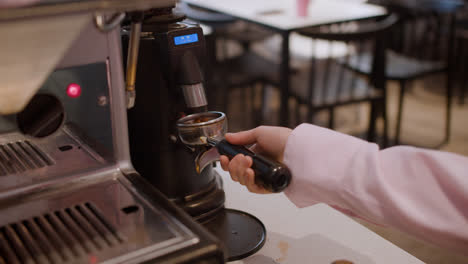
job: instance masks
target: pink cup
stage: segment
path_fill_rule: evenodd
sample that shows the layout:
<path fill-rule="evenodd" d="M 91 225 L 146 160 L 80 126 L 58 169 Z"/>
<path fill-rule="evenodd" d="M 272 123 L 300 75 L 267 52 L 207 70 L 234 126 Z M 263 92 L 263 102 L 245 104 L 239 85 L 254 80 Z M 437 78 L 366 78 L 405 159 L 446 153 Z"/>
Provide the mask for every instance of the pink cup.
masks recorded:
<path fill-rule="evenodd" d="M 297 15 L 301 17 L 306 17 L 308 14 L 308 7 L 310 0 L 296 0 Z"/>

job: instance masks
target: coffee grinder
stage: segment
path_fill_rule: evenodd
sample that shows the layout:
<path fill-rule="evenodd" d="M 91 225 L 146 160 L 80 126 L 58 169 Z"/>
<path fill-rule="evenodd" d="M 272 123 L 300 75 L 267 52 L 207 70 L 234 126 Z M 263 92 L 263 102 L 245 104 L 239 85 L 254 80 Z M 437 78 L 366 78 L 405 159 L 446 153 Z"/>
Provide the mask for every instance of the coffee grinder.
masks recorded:
<path fill-rule="evenodd" d="M 211 162 L 205 163 L 202 169 L 199 164 L 200 157 L 211 149 L 210 144 L 184 144 L 179 136 L 178 125 L 183 124 L 180 120 L 189 120 L 193 123 L 197 114 L 202 118 L 197 121 L 202 127 L 205 121 L 211 122 L 204 86 L 204 70 L 206 66 L 205 44 L 202 30 L 198 25 L 184 20 L 184 15 L 173 13 L 168 9 L 166 15 L 154 18 L 151 13 L 146 13 L 143 19 L 136 76 L 136 98 L 134 107 L 128 110 L 129 126 L 129 133 L 132 161 L 137 170 L 169 198 L 219 238 L 227 248 L 229 262 L 249 256 L 259 250 L 265 242 L 266 232 L 262 223 L 255 217 L 246 213 L 224 208 L 225 196 L 222 186 L 222 180 L 214 169 L 215 164 Z M 129 34 L 123 31 L 124 50 L 128 49 Z M 290 177 L 286 181 L 286 186 L 289 181 Z"/>

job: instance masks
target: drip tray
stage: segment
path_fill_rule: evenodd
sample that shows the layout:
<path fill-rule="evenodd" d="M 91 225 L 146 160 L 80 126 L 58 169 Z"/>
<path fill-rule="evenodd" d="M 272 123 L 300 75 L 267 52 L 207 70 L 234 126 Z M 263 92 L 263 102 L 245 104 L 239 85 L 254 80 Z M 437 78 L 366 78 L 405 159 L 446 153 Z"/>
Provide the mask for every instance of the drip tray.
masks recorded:
<path fill-rule="evenodd" d="M 39 169 L 44 167 L 53 165 L 55 163 L 36 145 L 28 140 L 21 140 L 23 141 L 9 142 L 9 143 L 0 145 L 0 176 L 7 176 L 5 175 L 20 173 L 29 170 Z"/>
<path fill-rule="evenodd" d="M 232 209 L 224 209 L 216 215 L 216 217 L 208 222 L 204 223 L 204 226 L 224 244 L 227 250 L 227 257 L 228 261 L 236 261 L 251 256 L 260 250 L 263 246 L 266 240 L 266 229 L 262 222 L 254 216 L 245 212 Z"/>
<path fill-rule="evenodd" d="M 96 184 L 79 187 L 49 196 L 45 195 L 41 200 L 36 197 L 25 198 L 26 202 L 0 207 L 0 264 L 7 263 L 95 263 L 108 261 L 112 263 L 127 263 L 140 262 L 150 258 L 154 258 L 198 243 L 198 238 L 177 220 L 162 209 L 150 204 L 137 193 L 131 191 L 125 186 L 131 186 L 125 177 L 109 180 Z"/>
<path fill-rule="evenodd" d="M 109 222 L 95 205 L 87 201 L 85 204 L 77 205 L 41 215 L 0 227 L 0 244 L 3 263 L 16 263 L 25 262 L 33 256 L 40 263 L 60 263 L 72 261 L 86 256 L 117 247 L 126 241 L 123 235 Z"/>
<path fill-rule="evenodd" d="M 70 126 L 66 126 L 47 138 L 38 138 L 26 137 L 20 133 L 16 132 L 4 134 L 0 138 L 0 199 L 7 195 L 6 193 L 10 191 L 14 191 L 21 188 L 32 188 L 35 186 L 43 185 L 46 181 L 59 181 L 71 175 L 106 167 L 110 165 L 109 159 L 104 156 L 104 150 L 100 155 L 97 151 L 98 147 L 92 147 Z"/>

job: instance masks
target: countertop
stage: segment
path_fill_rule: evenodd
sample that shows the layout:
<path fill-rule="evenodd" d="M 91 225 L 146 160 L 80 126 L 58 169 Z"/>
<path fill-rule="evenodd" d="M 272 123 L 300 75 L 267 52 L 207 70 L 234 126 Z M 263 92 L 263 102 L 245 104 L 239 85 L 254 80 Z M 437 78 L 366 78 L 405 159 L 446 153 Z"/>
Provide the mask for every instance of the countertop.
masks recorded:
<path fill-rule="evenodd" d="M 221 175 L 226 193 L 226 208 L 238 209 L 254 215 L 263 222 L 267 230 L 267 240 L 263 248 L 251 257 L 231 263 L 240 264 L 240 263 L 251 264 L 300 263 L 329 264 L 337 260 L 347 260 L 357 264 L 386 263 L 424 263 L 345 215 L 324 204 L 319 204 L 305 208 L 299 209 L 282 193 L 278 194 L 260 195 L 248 192 L 246 188 L 231 180 L 229 174 L 221 170 L 219 165 L 216 170 Z"/>

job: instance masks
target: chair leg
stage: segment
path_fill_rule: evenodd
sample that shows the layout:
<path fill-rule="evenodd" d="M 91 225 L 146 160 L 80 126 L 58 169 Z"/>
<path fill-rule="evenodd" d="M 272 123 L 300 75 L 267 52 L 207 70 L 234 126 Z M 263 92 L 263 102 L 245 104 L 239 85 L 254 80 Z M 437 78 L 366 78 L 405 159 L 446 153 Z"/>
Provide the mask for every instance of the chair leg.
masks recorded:
<path fill-rule="evenodd" d="M 369 123 L 367 135 L 367 141 L 371 142 L 375 142 L 376 128 L 376 120 L 378 116 L 377 111 L 377 107 L 376 102 L 372 101 L 370 103 L 370 110 Z"/>
<path fill-rule="evenodd" d="M 465 99 L 467 87 L 468 81 L 468 76 L 467 74 L 463 74 L 463 79 L 461 83 L 461 88 L 459 102 L 460 105 L 464 105 L 465 103 Z"/>
<path fill-rule="evenodd" d="M 381 101 L 380 105 L 382 106 L 382 111 L 383 127 L 383 137 L 382 148 L 387 148 L 388 146 L 388 120 L 387 111 L 386 98 L 385 98 Z"/>
<path fill-rule="evenodd" d="M 252 86 L 250 91 L 251 93 L 250 98 L 251 96 L 251 106 L 253 111 L 257 110 L 256 107 L 256 89 L 258 85 L 258 84 L 256 81 Z"/>
<path fill-rule="evenodd" d="M 465 98 L 468 81 L 468 77 L 465 73 L 465 69 L 467 68 L 468 64 L 465 60 L 466 56 L 467 58 L 467 53 L 464 47 L 464 43 L 462 40 L 458 48 L 460 49 L 459 53 L 457 57 L 458 58 L 462 61 L 460 64 L 460 69 L 459 74 L 461 77 L 461 85 L 459 102 L 460 106 L 465 104 Z"/>
<path fill-rule="evenodd" d="M 397 117 L 396 135 L 395 138 L 395 144 L 397 145 L 401 144 L 400 143 L 401 125 L 402 121 L 403 101 L 406 89 L 406 81 L 402 80 L 400 80 L 400 85 L 398 110 Z"/>
<path fill-rule="evenodd" d="M 258 108 L 258 109 L 253 108 L 255 112 L 254 117 L 255 115 L 255 126 L 259 126 L 263 123 L 264 103 L 264 94 L 265 86 L 263 82 L 259 82 L 256 86 L 258 86 L 260 89 L 260 96 L 261 96 L 260 100 L 260 104 Z M 256 97 L 255 89 L 253 89 L 252 95 L 254 99 L 252 101 L 252 106 L 256 105 L 255 104 L 255 100 L 254 100 Z"/>
<path fill-rule="evenodd" d="M 334 127 L 335 121 L 335 112 L 333 107 L 329 109 L 329 111 L 328 128 L 334 130 L 335 126 Z"/>
<path fill-rule="evenodd" d="M 307 113 L 307 120 L 308 122 L 313 124 L 314 122 L 313 123 L 314 114 L 315 114 L 312 107 L 310 106 L 308 106 Z"/>
<path fill-rule="evenodd" d="M 267 111 L 267 97 L 266 99 L 267 94 L 266 89 L 267 91 L 267 85 L 263 82 L 262 81 L 261 88 L 261 104 L 260 108 L 261 120 L 263 122 L 264 115 Z"/>
<path fill-rule="evenodd" d="M 455 66 L 458 70 L 456 71 L 457 79 L 456 77 L 457 82 L 460 87 L 460 97 L 458 98 L 458 102 L 460 105 L 464 105 L 465 87 L 467 78 L 465 73 L 464 75 L 464 69 L 466 65 L 466 61 L 465 63 L 463 59 L 465 57 L 465 53 L 466 53 L 463 47 L 464 41 L 461 39 L 459 39 L 456 46 L 455 51 L 456 55 L 455 56 L 456 59 Z"/>
<path fill-rule="evenodd" d="M 445 135 L 443 143 L 448 143 L 450 139 L 451 127 L 451 111 L 452 105 L 453 87 L 452 85 L 453 83 L 449 75 L 447 75 L 447 85 L 446 89 L 447 95 L 446 101 L 447 99 L 446 106 L 446 120 Z"/>
<path fill-rule="evenodd" d="M 299 125 L 301 122 L 301 114 L 300 112 L 301 106 L 298 100 L 295 100 L 295 123 L 294 127 Z"/>
<path fill-rule="evenodd" d="M 249 101 L 248 94 L 248 90 L 250 89 L 251 85 L 248 85 L 244 87 L 240 87 L 240 93 L 241 107 L 242 115 L 245 117 L 250 114 L 252 113 L 250 112 L 249 114 L 249 110 L 248 99 Z M 250 120 L 248 119 L 250 118 L 243 118 L 243 126 L 244 128 L 248 128 Z"/>
<path fill-rule="evenodd" d="M 222 90 L 221 94 L 222 98 L 222 102 L 221 109 L 223 109 L 222 111 L 227 114 L 229 109 L 229 94 L 230 90 L 228 86 L 224 84 L 222 86 Z"/>

